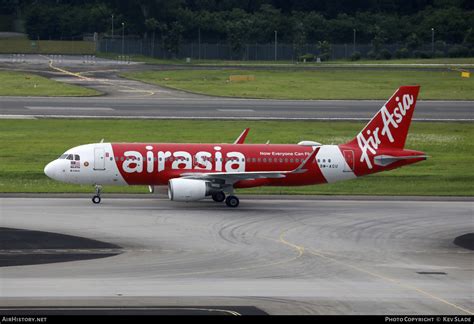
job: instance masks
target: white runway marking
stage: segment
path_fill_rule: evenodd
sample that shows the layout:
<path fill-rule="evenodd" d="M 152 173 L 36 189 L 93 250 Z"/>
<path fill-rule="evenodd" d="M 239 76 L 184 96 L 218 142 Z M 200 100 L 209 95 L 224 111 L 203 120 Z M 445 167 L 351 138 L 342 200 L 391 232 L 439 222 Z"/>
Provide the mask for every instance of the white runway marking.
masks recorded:
<path fill-rule="evenodd" d="M 132 89 L 128 89 L 124 90 L 118 90 L 119 92 L 132 93 L 145 92 L 149 92 L 148 90 Z"/>
<path fill-rule="evenodd" d="M 32 115 L 0 115 L 0 119 L 36 119 L 36 117 Z"/>
<path fill-rule="evenodd" d="M 94 111 L 111 111 L 115 109 L 108 107 L 69 107 L 49 106 L 25 106 L 26 109 L 33 110 L 73 110 Z"/>
<path fill-rule="evenodd" d="M 144 119 L 167 120 L 273 120 L 277 121 L 281 120 L 288 121 L 308 120 L 315 121 L 368 121 L 370 118 L 352 118 L 348 117 L 344 118 L 318 117 L 280 117 L 258 116 L 243 116 L 239 117 L 225 116 L 145 116 L 141 115 L 137 116 L 107 115 L 103 116 L 97 115 L 42 115 L 38 114 L 34 115 L 16 115 L 0 114 L 0 119 L 29 119 L 42 118 L 46 119 L 51 118 L 67 118 L 72 119 L 76 118 L 85 119 Z M 474 118 L 448 119 L 450 118 L 413 118 L 413 121 L 428 122 L 474 122 Z M 94 110 L 96 111 L 105 108 L 90 108 L 89 110 Z M 64 108 L 65 109 L 73 109 L 69 107 Z M 107 110 L 113 110 L 115 109 L 109 108 Z"/>
<path fill-rule="evenodd" d="M 224 112 L 253 112 L 256 110 L 250 109 L 217 109 L 217 111 Z"/>

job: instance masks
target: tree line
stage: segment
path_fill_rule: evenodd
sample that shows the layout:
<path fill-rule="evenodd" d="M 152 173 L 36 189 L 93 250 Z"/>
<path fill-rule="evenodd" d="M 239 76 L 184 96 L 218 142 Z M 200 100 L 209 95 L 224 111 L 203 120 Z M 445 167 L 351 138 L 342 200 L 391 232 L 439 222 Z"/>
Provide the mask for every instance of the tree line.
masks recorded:
<path fill-rule="evenodd" d="M 434 38 L 438 43 L 458 44 L 468 50 L 474 50 L 474 2 L 470 0 L 315 0 L 178 0 L 129 1 L 109 0 L 99 1 L 29 0 L 11 1 L 11 6 L 21 13 L 25 21 L 26 33 L 33 39 L 58 39 L 95 32 L 112 36 L 112 14 L 114 35 L 134 35 L 141 38 L 156 38 L 173 53 L 184 42 L 228 43 L 238 53 L 246 43 L 272 43 L 277 32 L 278 42 L 293 44 L 334 44 L 353 43 L 355 38 L 357 43 L 373 44 L 374 52 L 380 53 L 386 44 L 401 44 L 408 49 L 416 48 L 423 44 L 430 44 Z"/>

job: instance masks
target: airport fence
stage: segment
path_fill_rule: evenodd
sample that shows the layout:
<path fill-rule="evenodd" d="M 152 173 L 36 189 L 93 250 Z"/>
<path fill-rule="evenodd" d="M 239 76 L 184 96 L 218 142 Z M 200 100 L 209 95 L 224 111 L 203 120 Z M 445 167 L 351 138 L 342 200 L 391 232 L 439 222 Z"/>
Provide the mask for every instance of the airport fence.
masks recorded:
<path fill-rule="evenodd" d="M 163 59 L 177 58 L 182 59 L 188 58 L 192 59 L 215 60 L 247 60 L 251 61 L 268 60 L 275 60 L 300 61 L 304 59 L 311 61 L 321 57 L 333 60 L 340 59 L 362 58 L 377 59 L 404 58 L 412 57 L 419 58 L 442 57 L 466 57 L 474 54 L 474 49 L 472 50 L 459 44 L 446 44 L 442 42 L 423 44 L 415 48 L 408 49 L 402 44 L 386 44 L 376 52 L 371 44 L 330 44 L 330 50 L 324 54 L 316 44 L 307 44 L 298 48 L 293 44 L 275 44 L 270 43 L 264 44 L 254 43 L 242 45 L 239 49 L 229 44 L 221 43 L 201 43 L 193 42 L 180 44 L 175 52 L 168 50 L 160 42 L 142 39 L 101 38 L 97 44 L 97 51 L 105 53 L 114 53 L 120 55 L 141 55 Z"/>
<path fill-rule="evenodd" d="M 278 43 L 276 47 L 274 43 L 261 44 L 257 43 L 248 43 L 237 48 L 227 43 L 209 43 L 185 42 L 178 46 L 176 51 L 170 51 L 158 39 L 154 42 L 150 39 L 119 37 L 112 38 L 104 37 L 100 38 L 95 35 L 85 35 L 78 37 L 66 37 L 60 40 L 31 40 L 24 38 L 0 39 L 0 54 L 61 54 L 94 55 L 98 52 L 127 56 L 132 55 L 141 55 L 163 59 L 176 58 L 180 59 L 207 60 L 237 60 L 260 61 L 281 60 L 290 61 L 315 60 L 319 57 L 332 60 L 357 58 L 382 59 L 415 57 L 416 58 L 443 57 L 461 57 L 474 56 L 474 48 L 470 49 L 460 44 L 447 44 L 440 42 L 420 45 L 416 48 L 407 49 L 403 44 L 385 44 L 376 52 L 371 44 L 331 44 L 329 50 L 325 53 L 321 53 L 321 49 L 315 44 L 308 44 L 298 47 L 293 44 Z"/>

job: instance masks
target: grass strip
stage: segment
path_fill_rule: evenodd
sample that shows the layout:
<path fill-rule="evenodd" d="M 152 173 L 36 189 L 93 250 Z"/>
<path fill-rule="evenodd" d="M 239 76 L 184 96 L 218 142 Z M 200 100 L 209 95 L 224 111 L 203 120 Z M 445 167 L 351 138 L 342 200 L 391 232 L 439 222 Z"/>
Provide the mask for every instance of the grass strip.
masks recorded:
<path fill-rule="evenodd" d="M 118 142 L 168 142 L 231 143 L 245 127 L 251 127 L 251 132 L 248 137 L 248 143 L 265 143 L 268 139 L 273 143 L 296 143 L 302 140 L 313 140 L 326 144 L 337 144 L 345 142 L 354 137 L 365 123 L 359 122 L 335 122 L 331 123 L 315 121 L 286 122 L 276 121 L 218 121 L 102 120 L 83 120 L 40 119 L 36 120 L 0 120 L 0 192 L 92 192 L 92 187 L 66 184 L 48 179 L 43 173 L 44 166 L 69 148 L 82 144 L 98 142 L 105 137 L 105 141 Z M 474 171 L 471 167 L 474 163 L 474 138 L 473 125 L 469 123 L 420 123 L 412 124 L 406 147 L 426 152 L 431 158 L 418 164 L 353 180 L 331 184 L 300 187 L 264 187 L 239 191 L 248 193 L 305 194 L 415 195 L 437 195 L 446 196 L 455 195 L 470 196 L 474 195 Z M 106 192 L 147 192 L 147 187 L 121 187 L 105 186 Z"/>

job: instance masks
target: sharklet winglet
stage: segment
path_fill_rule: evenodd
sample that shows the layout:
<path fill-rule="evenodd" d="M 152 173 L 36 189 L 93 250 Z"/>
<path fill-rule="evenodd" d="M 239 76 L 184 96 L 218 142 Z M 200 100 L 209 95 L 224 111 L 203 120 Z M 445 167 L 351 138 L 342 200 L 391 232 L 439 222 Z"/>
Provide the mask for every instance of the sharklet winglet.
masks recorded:
<path fill-rule="evenodd" d="M 316 156 L 319 151 L 321 147 L 317 146 L 313 151 L 297 168 L 290 172 L 291 173 L 303 173 L 307 171 L 309 169 L 310 165 Z"/>
<path fill-rule="evenodd" d="M 250 128 L 246 128 L 239 136 L 234 142 L 233 144 L 244 144 L 246 138 L 249 132 Z"/>

